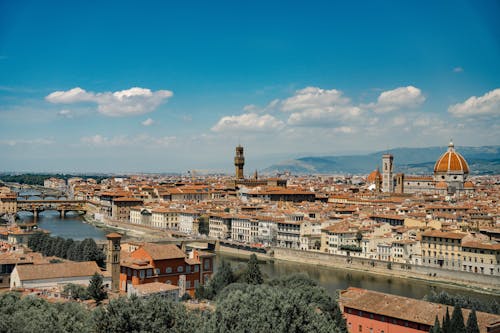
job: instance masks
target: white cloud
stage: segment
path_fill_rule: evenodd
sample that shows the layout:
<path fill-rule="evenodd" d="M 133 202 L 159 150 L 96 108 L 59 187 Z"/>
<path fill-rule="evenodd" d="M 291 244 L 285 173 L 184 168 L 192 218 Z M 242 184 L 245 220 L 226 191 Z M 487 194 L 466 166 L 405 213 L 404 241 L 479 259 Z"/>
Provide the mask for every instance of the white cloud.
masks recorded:
<path fill-rule="evenodd" d="M 351 104 L 351 100 L 343 95 L 341 91 L 334 89 L 329 90 L 316 87 L 307 87 L 303 89 L 297 90 L 293 96 L 286 99 L 281 103 L 281 110 L 284 112 L 292 112 L 288 118 L 287 124 L 293 126 L 307 126 L 318 127 L 337 125 L 340 123 L 347 122 L 357 119 L 361 114 L 362 110 L 358 107 Z"/>
<path fill-rule="evenodd" d="M 60 110 L 57 114 L 62 117 L 68 118 L 72 118 L 73 116 L 73 115 L 72 111 L 67 109 L 62 109 L 64 110 Z"/>
<path fill-rule="evenodd" d="M 359 107 L 351 106 L 332 106 L 334 107 L 314 108 L 309 109 L 299 112 L 295 112 L 290 115 L 287 122 L 289 125 L 296 126 L 329 126 L 357 118 L 361 114 L 361 110 Z"/>
<path fill-rule="evenodd" d="M 421 90 L 415 87 L 411 86 L 401 87 L 391 90 L 382 92 L 379 96 L 376 103 L 371 103 L 367 105 L 363 105 L 363 107 L 371 109 L 378 113 L 382 113 L 389 112 L 401 109 L 412 108 L 420 106 L 426 99 Z"/>
<path fill-rule="evenodd" d="M 65 91 L 56 91 L 48 95 L 45 99 L 51 103 L 64 104 L 68 104 L 82 102 L 87 102 L 94 101 L 95 96 L 93 93 L 89 93 L 79 87 L 78 87 Z"/>
<path fill-rule="evenodd" d="M 350 134 L 355 132 L 354 128 L 347 126 L 340 126 L 342 127 L 337 127 L 332 130 L 336 133 L 339 133 Z"/>
<path fill-rule="evenodd" d="M 460 73 L 464 71 L 462 67 L 455 67 L 454 69 L 453 67 L 453 72 L 456 73 Z"/>
<path fill-rule="evenodd" d="M 35 139 L 12 139 L 0 140 L 0 145 L 14 146 L 21 145 L 50 145 L 54 143 L 54 140 L 50 139 L 42 138 L 37 138 Z"/>
<path fill-rule="evenodd" d="M 402 116 L 397 116 L 392 119 L 392 124 L 395 126 L 401 126 L 407 123 L 407 121 L 406 117 Z"/>
<path fill-rule="evenodd" d="M 462 103 L 452 105 L 448 108 L 448 112 L 457 117 L 472 117 L 480 115 L 500 115 L 500 88 L 497 88 L 479 97 L 473 96 L 469 98 Z"/>
<path fill-rule="evenodd" d="M 221 118 L 216 125 L 212 127 L 212 131 L 216 132 L 235 131 L 255 131 L 260 132 L 277 130 L 281 129 L 285 126 L 283 121 L 277 119 L 271 115 L 267 114 L 263 115 L 259 115 L 255 113 L 247 113 L 237 116 L 226 116 Z"/>
<path fill-rule="evenodd" d="M 98 93 L 88 92 L 83 89 L 77 87 L 66 91 L 57 91 L 50 94 L 45 98 L 49 103 L 64 104 L 69 104 L 85 102 L 89 102 L 96 103 L 98 107 L 98 111 L 102 114 L 108 116 L 119 116 L 138 115 L 148 113 L 154 111 L 159 105 L 174 95 L 171 91 L 165 90 L 152 91 L 149 89 L 135 87 L 125 90 L 113 92 L 108 92 Z"/>
<path fill-rule="evenodd" d="M 140 123 L 144 126 L 151 126 L 154 122 L 154 120 L 150 118 L 147 119 Z"/>
<path fill-rule="evenodd" d="M 124 135 L 120 135 L 112 137 L 107 137 L 97 134 L 92 136 L 88 136 L 80 138 L 80 142 L 84 144 L 89 146 L 102 147 L 112 147 L 135 146 L 145 147 L 149 148 L 153 148 L 156 146 L 168 146 L 172 144 L 176 141 L 176 136 L 153 137 L 146 135 L 138 135 L 133 137 Z"/>
<path fill-rule="evenodd" d="M 340 105 L 346 105 L 350 102 L 349 98 L 343 97 L 343 92 L 333 89 L 327 90 L 316 87 L 308 87 L 296 91 L 295 95 L 283 101 L 281 107 L 282 111 L 289 112 L 301 110 L 315 109 Z"/>

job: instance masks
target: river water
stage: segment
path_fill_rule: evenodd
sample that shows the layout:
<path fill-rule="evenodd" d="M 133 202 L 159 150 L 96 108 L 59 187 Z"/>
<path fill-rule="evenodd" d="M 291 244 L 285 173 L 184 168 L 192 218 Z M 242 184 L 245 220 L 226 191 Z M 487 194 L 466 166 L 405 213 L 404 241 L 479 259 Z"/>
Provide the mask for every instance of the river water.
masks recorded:
<path fill-rule="evenodd" d="M 451 294 L 468 295 L 486 301 L 496 298 L 495 296 L 458 288 L 450 288 L 425 282 L 393 277 L 389 277 L 353 271 L 283 261 L 259 261 L 260 268 L 266 278 L 272 278 L 295 273 L 306 273 L 320 285 L 326 289 L 331 295 L 335 295 L 336 291 L 350 286 L 368 289 L 413 298 L 421 299 L 432 291 L 439 291 L 444 290 Z M 65 218 L 60 218 L 59 213 L 55 211 L 46 211 L 39 214 L 37 221 L 39 227 L 50 231 L 52 235 L 79 240 L 90 238 L 97 240 L 105 239 L 105 232 L 97 227 L 85 223 L 81 216 L 68 214 Z M 243 257 L 219 253 L 216 258 L 216 267 L 223 260 L 229 261 L 234 269 L 244 269 L 247 259 Z M 28 213 L 20 213 L 20 218 L 25 221 L 33 221 L 33 216 Z"/>

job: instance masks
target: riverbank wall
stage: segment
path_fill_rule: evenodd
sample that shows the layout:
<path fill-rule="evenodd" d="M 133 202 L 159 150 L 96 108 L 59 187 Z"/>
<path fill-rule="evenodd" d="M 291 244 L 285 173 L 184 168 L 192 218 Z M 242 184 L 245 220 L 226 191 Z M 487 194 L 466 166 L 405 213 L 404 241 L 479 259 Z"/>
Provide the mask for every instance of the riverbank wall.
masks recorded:
<path fill-rule="evenodd" d="M 291 261 L 308 264 L 367 272 L 367 273 L 429 281 L 462 287 L 470 287 L 490 293 L 500 294 L 500 281 L 499 277 L 471 273 L 467 272 L 438 269 L 422 266 L 418 266 L 396 263 L 390 263 L 383 261 L 353 257 L 348 257 L 325 253 L 279 248 L 273 248 L 270 252 L 275 260 L 282 260 Z"/>
<path fill-rule="evenodd" d="M 217 251 L 223 253 L 233 255 L 246 257 L 250 257 L 250 255 L 255 254 L 259 260 L 268 260 L 273 259 L 272 257 L 267 254 L 250 251 L 236 248 L 232 247 L 228 247 L 226 246 L 220 245 Z"/>

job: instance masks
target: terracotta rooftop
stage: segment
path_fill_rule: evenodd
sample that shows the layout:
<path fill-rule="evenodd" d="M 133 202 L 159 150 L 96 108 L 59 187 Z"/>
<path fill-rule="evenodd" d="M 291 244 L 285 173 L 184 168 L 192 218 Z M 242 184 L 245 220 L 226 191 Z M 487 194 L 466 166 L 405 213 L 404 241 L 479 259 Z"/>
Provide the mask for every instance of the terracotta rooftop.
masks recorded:
<path fill-rule="evenodd" d="M 101 270 L 94 261 L 89 261 L 87 262 L 69 262 L 49 264 L 29 265 L 19 265 L 15 268 L 18 272 L 21 281 L 32 280 L 37 280 L 61 278 L 91 276 L 96 272 L 101 274 Z"/>
<path fill-rule="evenodd" d="M 435 237 L 453 239 L 462 239 L 467 235 L 463 233 L 449 232 L 445 232 L 434 230 L 430 231 L 427 231 L 422 234 L 422 236 L 431 237 Z"/>
<path fill-rule="evenodd" d="M 432 326 L 434 323 L 436 314 L 440 320 L 445 314 L 447 306 L 442 304 L 435 303 L 393 295 L 357 288 L 351 287 L 346 290 L 342 291 L 340 297 L 340 302 L 342 306 L 399 319 Z M 500 315 L 491 314 L 482 312 L 477 312 L 477 318 L 481 333 L 487 333 L 486 327 L 493 325 L 500 328 Z M 464 320 L 466 321 L 471 310 L 462 309 Z M 453 307 L 448 307 L 450 315 L 453 311 Z"/>
<path fill-rule="evenodd" d="M 134 286 L 134 289 L 139 293 L 144 295 L 157 293 L 170 291 L 180 289 L 178 288 L 180 287 L 169 284 L 157 282 L 154 282 L 150 283 L 142 284 Z"/>
<path fill-rule="evenodd" d="M 141 247 L 155 260 L 173 259 L 178 258 L 185 258 L 185 253 L 174 244 L 158 244 L 146 243 Z"/>

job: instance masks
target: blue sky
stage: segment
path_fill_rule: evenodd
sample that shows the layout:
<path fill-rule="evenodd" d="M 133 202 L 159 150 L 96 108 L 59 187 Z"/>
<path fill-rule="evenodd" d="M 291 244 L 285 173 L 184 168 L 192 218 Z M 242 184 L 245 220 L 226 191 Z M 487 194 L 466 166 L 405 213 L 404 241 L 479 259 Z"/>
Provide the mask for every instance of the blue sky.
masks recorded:
<path fill-rule="evenodd" d="M 247 170 L 264 167 L 281 160 L 298 156 L 370 152 L 395 147 L 445 146 L 451 137 L 457 145 L 471 146 L 500 144 L 500 4 L 496 1 L 344 1 L 254 1 L 243 3 L 236 1 L 192 1 L 188 2 L 146 1 L 73 1 L 1 1 L 0 7 L 0 170 L 45 171 L 143 171 L 162 172 L 194 169 L 231 171 L 234 148 L 239 142 L 246 147 Z"/>

